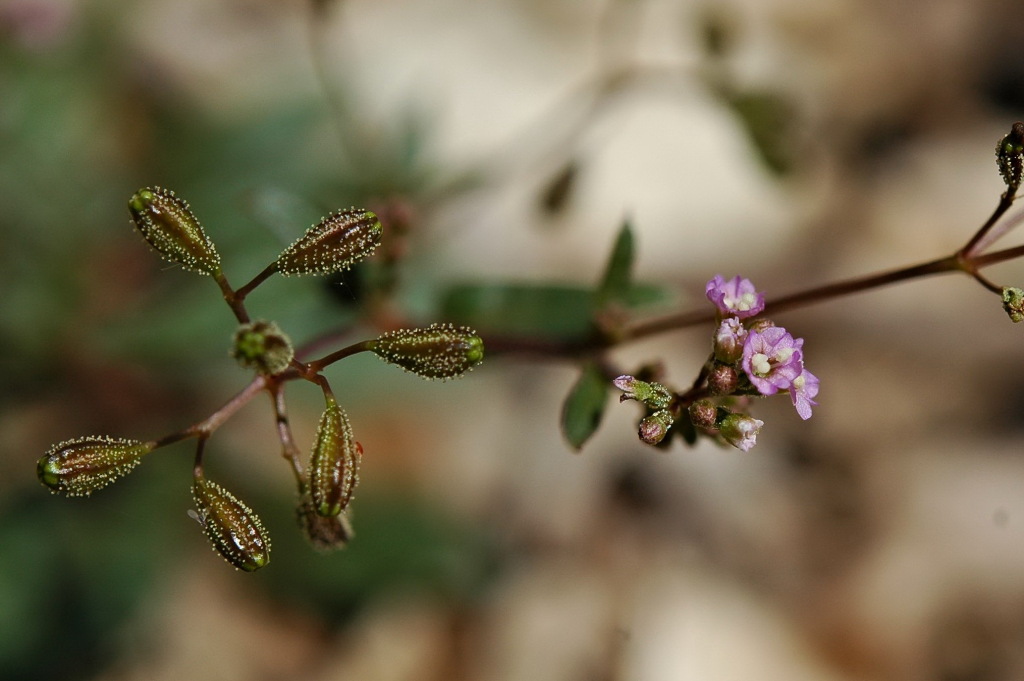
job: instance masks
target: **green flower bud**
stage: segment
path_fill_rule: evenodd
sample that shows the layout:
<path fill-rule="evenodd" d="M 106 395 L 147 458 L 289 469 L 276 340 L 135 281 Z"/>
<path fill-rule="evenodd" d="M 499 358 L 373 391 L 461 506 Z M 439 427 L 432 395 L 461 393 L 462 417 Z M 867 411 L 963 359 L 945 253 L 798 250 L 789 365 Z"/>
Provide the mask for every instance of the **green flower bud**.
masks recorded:
<path fill-rule="evenodd" d="M 327 406 L 320 420 L 309 466 L 310 476 L 310 493 L 314 509 L 320 516 L 336 516 L 346 509 L 352 498 L 358 479 L 358 468 L 362 454 L 361 445 L 355 441 L 347 415 L 333 399 L 329 397 Z"/>
<path fill-rule="evenodd" d="M 997 164 L 1001 177 L 1011 193 L 1015 192 L 1020 186 L 1024 172 L 1024 122 L 1015 122 L 1011 128 L 1010 133 L 1001 139 L 996 147 Z"/>
<path fill-rule="evenodd" d="M 763 426 L 764 422 L 744 414 L 732 413 L 725 417 L 719 424 L 720 434 L 727 442 L 745 452 L 753 448 L 756 443 L 756 437 Z"/>
<path fill-rule="evenodd" d="M 613 385 L 624 393 L 620 396 L 620 402 L 631 400 L 636 400 L 655 410 L 665 409 L 670 405 L 673 397 L 671 391 L 660 383 L 643 381 L 629 375 L 622 375 L 613 380 Z"/>
<path fill-rule="evenodd" d="M 264 375 L 271 375 L 279 373 L 287 368 L 294 357 L 294 349 L 289 338 L 274 322 L 260 320 L 239 326 L 234 336 L 231 354 L 244 368 L 252 369 Z"/>
<path fill-rule="evenodd" d="M 187 270 L 209 275 L 218 274 L 221 270 L 220 258 L 213 243 L 207 235 L 185 201 L 175 196 L 174 192 L 158 187 L 140 189 L 129 201 L 129 208 L 134 225 L 150 245 L 165 259 L 180 265 Z"/>
<path fill-rule="evenodd" d="M 664 409 L 655 412 L 647 416 L 640 421 L 638 428 L 638 436 L 644 442 L 651 445 L 656 445 L 664 439 L 674 422 L 674 419 L 669 411 Z"/>
<path fill-rule="evenodd" d="M 195 517 L 203 527 L 204 532 L 217 552 L 234 567 L 250 573 L 268 564 L 271 545 L 269 536 L 257 515 L 245 504 L 219 485 L 202 478 L 196 478 L 193 483 L 192 492 L 196 510 Z"/>
<path fill-rule="evenodd" d="M 323 275 L 343 271 L 369 256 L 380 243 L 382 232 L 381 223 L 375 214 L 366 210 L 353 208 L 328 216 L 306 231 L 306 233 L 279 255 L 275 263 L 275 270 L 285 275 L 319 274 Z"/>
<path fill-rule="evenodd" d="M 458 377 L 481 363 L 484 356 L 483 340 L 470 328 L 436 323 L 425 328 L 405 329 L 384 333 L 373 342 L 372 351 L 383 360 L 427 379 L 439 378 L 443 380 Z"/>
<path fill-rule="evenodd" d="M 297 519 L 304 536 L 314 549 L 324 553 L 344 548 L 353 539 L 354 534 L 347 514 L 343 512 L 333 516 L 321 516 L 315 509 L 309 495 L 305 495 L 297 508 Z"/>
<path fill-rule="evenodd" d="M 156 443 L 125 439 L 116 439 L 104 436 L 90 436 L 62 442 L 53 446 L 38 461 L 37 474 L 41 482 L 55 492 L 69 496 L 87 496 L 126 475 L 137 465 L 143 456 L 153 450 Z"/>
<path fill-rule="evenodd" d="M 1024 290 L 1014 287 L 1004 287 L 1002 291 L 1002 301 L 1004 310 L 1008 315 L 1012 322 L 1017 323 L 1024 321 Z"/>

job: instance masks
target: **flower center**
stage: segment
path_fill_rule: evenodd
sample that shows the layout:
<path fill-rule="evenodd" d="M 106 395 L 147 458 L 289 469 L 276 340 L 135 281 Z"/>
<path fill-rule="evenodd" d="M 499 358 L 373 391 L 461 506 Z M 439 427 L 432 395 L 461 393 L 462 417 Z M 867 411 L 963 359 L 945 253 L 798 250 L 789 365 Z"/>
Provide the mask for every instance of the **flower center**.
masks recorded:
<path fill-rule="evenodd" d="M 772 366 L 768 356 L 762 353 L 756 353 L 751 358 L 751 366 L 756 374 L 759 376 L 766 376 L 771 371 Z"/>
<path fill-rule="evenodd" d="M 747 311 L 751 309 L 756 302 L 756 295 L 752 293 L 744 293 L 737 297 L 732 297 L 724 301 L 727 307 L 740 311 Z"/>

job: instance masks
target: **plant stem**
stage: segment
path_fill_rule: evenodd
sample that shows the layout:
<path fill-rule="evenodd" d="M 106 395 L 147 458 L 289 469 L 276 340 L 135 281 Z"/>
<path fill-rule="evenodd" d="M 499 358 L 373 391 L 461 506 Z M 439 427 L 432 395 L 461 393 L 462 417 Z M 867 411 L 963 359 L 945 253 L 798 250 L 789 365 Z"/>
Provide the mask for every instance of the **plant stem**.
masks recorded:
<path fill-rule="evenodd" d="M 248 323 L 250 319 L 243 302 L 244 296 L 240 297 L 232 288 L 223 272 L 218 272 L 215 276 L 215 280 L 220 288 L 224 299 L 231 309 L 240 324 Z"/>
<path fill-rule="evenodd" d="M 1024 247 L 992 254 L 1000 257 L 996 259 L 990 256 L 980 256 L 965 261 L 959 253 L 924 263 L 820 286 L 776 299 L 765 307 L 765 313 L 779 313 L 831 299 L 862 292 L 915 278 L 958 271 L 963 271 L 975 276 L 977 267 L 1024 255 Z M 659 318 L 637 322 L 623 330 L 619 338 L 620 343 L 643 339 L 659 333 L 686 328 L 714 321 L 716 316 L 714 311 L 695 310 Z M 991 283 L 984 280 L 983 284 L 993 291 Z M 1013 256 L 1008 255 L 1010 251 L 1014 252 Z"/>
<path fill-rule="evenodd" d="M 307 363 L 308 369 L 312 372 L 318 372 L 327 366 L 346 357 L 362 352 L 372 350 L 376 341 L 374 340 L 368 340 L 353 344 L 324 356 L 324 357 Z"/>
<path fill-rule="evenodd" d="M 1015 192 L 1007 191 L 1002 195 L 996 208 L 990 217 L 959 252 L 962 258 L 970 258 L 1003 235 L 1000 231 L 987 240 L 986 237 L 998 221 L 1012 205 L 1015 198 Z"/>
<path fill-rule="evenodd" d="M 270 264 L 249 282 L 235 292 L 233 298 L 238 304 L 242 303 L 249 293 L 276 272 L 276 262 Z"/>
<path fill-rule="evenodd" d="M 303 471 L 298 448 L 291 430 L 287 412 L 286 402 L 282 383 L 274 383 L 270 389 L 274 407 L 277 430 L 279 439 L 282 445 L 282 455 L 291 465 L 295 476 L 300 488 L 304 484 Z"/>

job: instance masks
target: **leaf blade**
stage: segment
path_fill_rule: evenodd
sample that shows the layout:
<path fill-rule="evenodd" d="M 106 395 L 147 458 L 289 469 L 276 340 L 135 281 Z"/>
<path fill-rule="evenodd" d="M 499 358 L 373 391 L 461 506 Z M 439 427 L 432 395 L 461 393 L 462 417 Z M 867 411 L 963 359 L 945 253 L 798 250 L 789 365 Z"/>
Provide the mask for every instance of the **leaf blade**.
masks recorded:
<path fill-rule="evenodd" d="M 626 218 L 623 222 L 617 236 L 601 279 L 595 292 L 595 305 L 599 309 L 613 302 L 625 304 L 630 294 L 632 287 L 632 271 L 635 258 L 635 241 L 630 220 Z"/>
<path fill-rule="evenodd" d="M 561 416 L 562 432 L 568 442 L 578 452 L 599 427 L 605 408 L 610 387 L 609 381 L 597 363 L 589 362 L 584 365 L 580 376 L 572 388 L 563 405 Z"/>

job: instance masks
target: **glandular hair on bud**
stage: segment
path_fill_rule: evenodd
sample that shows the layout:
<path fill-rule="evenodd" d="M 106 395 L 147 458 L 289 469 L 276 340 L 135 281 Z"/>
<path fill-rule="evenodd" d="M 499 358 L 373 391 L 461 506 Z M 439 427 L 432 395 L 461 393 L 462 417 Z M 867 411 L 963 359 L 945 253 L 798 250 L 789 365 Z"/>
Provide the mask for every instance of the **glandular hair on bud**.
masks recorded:
<path fill-rule="evenodd" d="M 192 489 L 193 499 L 196 506 L 196 515 L 213 547 L 225 560 L 238 569 L 251 572 L 268 565 L 271 545 L 269 537 L 260 519 L 246 504 L 219 485 L 202 478 L 195 478 Z"/>
<path fill-rule="evenodd" d="M 996 146 L 997 165 L 1001 176 L 1010 191 L 1015 192 L 1020 186 L 1024 177 L 1024 122 L 1017 122 L 1012 125 L 1010 133 L 1001 139 Z"/>
<path fill-rule="evenodd" d="M 738 373 L 734 368 L 728 365 L 720 364 L 716 364 L 709 373 L 707 378 L 709 391 L 713 395 L 721 396 L 731 394 L 736 390 L 738 383 Z"/>
<path fill-rule="evenodd" d="M 644 442 L 651 445 L 656 445 L 664 439 L 674 422 L 672 415 L 668 410 L 663 409 L 655 412 L 647 416 L 640 421 L 638 428 L 638 437 Z"/>
<path fill-rule="evenodd" d="M 385 333 L 374 341 L 371 348 L 374 353 L 383 360 L 427 379 L 439 378 L 443 380 L 458 377 L 482 363 L 484 355 L 484 342 L 472 329 L 441 323 L 436 323 L 424 328 L 404 329 Z"/>
<path fill-rule="evenodd" d="M 718 409 L 716 405 L 709 400 L 698 400 L 689 406 L 688 411 L 692 424 L 699 428 L 707 430 L 714 429 L 717 425 Z"/>
<path fill-rule="evenodd" d="M 613 380 L 613 385 L 624 392 L 620 397 L 620 402 L 630 400 L 636 400 L 655 410 L 666 409 L 671 403 L 673 396 L 671 391 L 661 383 L 643 381 L 628 375 L 622 375 Z"/>
<path fill-rule="evenodd" d="M 336 516 L 345 510 L 351 501 L 358 481 L 358 469 L 362 454 L 361 445 L 355 441 L 347 415 L 333 399 L 329 399 L 327 406 L 320 419 L 309 466 L 310 482 L 310 494 L 315 511 L 322 516 Z"/>
<path fill-rule="evenodd" d="M 343 512 L 333 516 L 321 516 L 315 509 L 309 495 L 304 495 L 297 508 L 297 520 L 304 536 L 313 548 L 319 552 L 328 552 L 345 548 L 354 537 L 354 533 L 349 520 L 347 513 Z"/>
<path fill-rule="evenodd" d="M 129 209 L 134 225 L 150 245 L 165 259 L 180 265 L 185 269 L 209 275 L 215 275 L 221 271 L 221 261 L 214 244 L 205 232 L 185 201 L 176 196 L 172 191 L 157 187 L 141 189 L 132 196 L 129 202 Z"/>
<path fill-rule="evenodd" d="M 117 439 L 104 436 L 91 436 L 66 441 L 53 445 L 38 462 L 37 474 L 41 482 L 55 492 L 69 496 L 87 496 L 126 475 L 139 463 L 143 456 L 154 449 L 156 443 L 125 439 Z"/>
<path fill-rule="evenodd" d="M 290 339 L 274 322 L 259 320 L 240 325 L 234 336 L 231 354 L 243 367 L 255 370 L 263 375 L 271 375 L 279 373 L 287 368 L 294 357 L 294 349 Z"/>
<path fill-rule="evenodd" d="M 372 212 L 361 209 L 352 208 L 332 214 L 307 230 L 305 234 L 280 254 L 274 264 L 275 270 L 284 275 L 327 274 L 343 271 L 372 254 L 381 241 L 382 226 L 377 216 Z"/>

